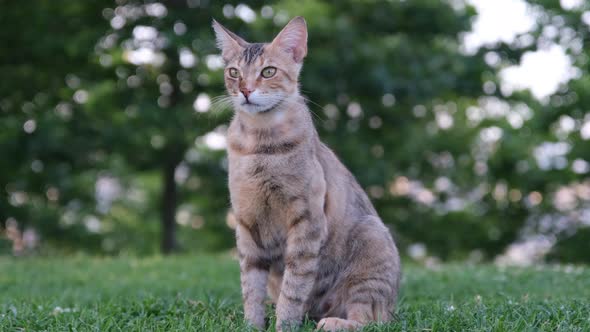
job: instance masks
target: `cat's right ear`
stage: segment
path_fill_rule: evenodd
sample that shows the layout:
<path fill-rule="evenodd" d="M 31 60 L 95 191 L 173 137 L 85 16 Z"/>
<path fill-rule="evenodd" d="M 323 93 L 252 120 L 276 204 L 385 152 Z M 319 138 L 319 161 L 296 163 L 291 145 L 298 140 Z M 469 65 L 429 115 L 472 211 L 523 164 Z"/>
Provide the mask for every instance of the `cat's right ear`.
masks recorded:
<path fill-rule="evenodd" d="M 275 38 L 271 44 L 271 47 L 276 47 L 291 55 L 291 56 L 296 63 L 302 63 L 307 53 L 307 40 L 308 36 L 306 23 L 304 17 L 299 16 L 292 19 L 281 31 Z"/>
<path fill-rule="evenodd" d="M 217 46 L 222 52 L 222 57 L 226 62 L 233 58 L 237 54 L 242 51 L 248 44 L 247 42 L 229 30 L 213 19 L 212 26 L 215 32 L 216 36 L 216 40 Z"/>

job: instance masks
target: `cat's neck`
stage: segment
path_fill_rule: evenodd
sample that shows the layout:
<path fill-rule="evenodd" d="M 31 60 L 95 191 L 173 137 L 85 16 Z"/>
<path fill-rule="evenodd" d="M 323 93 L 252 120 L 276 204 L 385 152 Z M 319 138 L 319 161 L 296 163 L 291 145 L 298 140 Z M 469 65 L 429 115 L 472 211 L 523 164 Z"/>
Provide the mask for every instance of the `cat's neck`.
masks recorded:
<path fill-rule="evenodd" d="M 266 130 L 279 129 L 283 131 L 292 129 L 295 130 L 299 127 L 303 126 L 307 127 L 311 125 L 313 127 L 307 106 L 304 99 L 299 95 L 295 95 L 280 102 L 269 110 L 264 112 L 254 113 L 249 113 L 237 111 L 233 121 L 239 125 L 240 129 L 253 131 L 260 130 Z"/>
<path fill-rule="evenodd" d="M 241 111 L 237 111 L 228 131 L 228 138 L 230 146 L 242 146 L 245 151 L 252 149 L 257 145 L 281 141 L 296 137 L 301 137 L 314 138 L 318 136 L 313 124 L 312 118 L 302 96 L 296 95 L 279 103 L 275 108 L 270 111 L 252 114 Z"/>

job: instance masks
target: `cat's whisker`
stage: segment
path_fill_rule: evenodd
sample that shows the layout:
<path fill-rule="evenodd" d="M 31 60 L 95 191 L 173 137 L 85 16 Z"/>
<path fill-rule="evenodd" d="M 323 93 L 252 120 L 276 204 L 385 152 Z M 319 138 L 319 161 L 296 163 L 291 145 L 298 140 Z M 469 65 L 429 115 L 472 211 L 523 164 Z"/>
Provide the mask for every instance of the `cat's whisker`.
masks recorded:
<path fill-rule="evenodd" d="M 310 103 L 320 108 L 325 114 L 325 109 L 319 104 L 313 101 L 307 97 L 306 96 L 302 96 L 302 97 L 305 101 Z M 326 119 L 321 118 L 316 112 L 315 113 L 311 107 L 308 107 L 309 110 L 320 122 L 325 123 L 326 121 Z"/>
<path fill-rule="evenodd" d="M 231 109 L 233 105 L 232 97 L 227 95 L 220 95 L 212 98 L 211 99 L 211 103 L 210 110 L 217 115 L 222 112 L 226 110 Z"/>

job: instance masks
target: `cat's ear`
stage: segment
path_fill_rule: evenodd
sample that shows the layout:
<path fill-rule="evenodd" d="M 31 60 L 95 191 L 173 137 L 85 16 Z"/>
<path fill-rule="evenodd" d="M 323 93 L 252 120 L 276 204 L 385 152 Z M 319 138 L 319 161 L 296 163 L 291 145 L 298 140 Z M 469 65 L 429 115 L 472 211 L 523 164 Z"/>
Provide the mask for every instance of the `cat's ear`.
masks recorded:
<path fill-rule="evenodd" d="M 244 49 L 248 44 L 247 42 L 229 30 L 213 19 L 212 26 L 215 32 L 216 36 L 216 40 L 217 46 L 222 52 L 222 58 L 227 62 L 238 53 Z"/>
<path fill-rule="evenodd" d="M 307 53 L 307 36 L 308 38 L 306 22 L 303 17 L 299 16 L 292 19 L 275 38 L 271 44 L 273 48 L 276 47 L 290 54 L 296 63 L 302 63 L 303 60 Z"/>

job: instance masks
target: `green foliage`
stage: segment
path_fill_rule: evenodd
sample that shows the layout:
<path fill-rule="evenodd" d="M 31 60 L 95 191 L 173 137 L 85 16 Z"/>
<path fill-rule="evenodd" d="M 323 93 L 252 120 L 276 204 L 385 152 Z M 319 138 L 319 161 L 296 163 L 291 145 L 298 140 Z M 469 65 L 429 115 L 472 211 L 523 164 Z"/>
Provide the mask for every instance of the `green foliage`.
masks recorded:
<path fill-rule="evenodd" d="M 16 2 L 4 4 L 0 13 L 2 49 L 0 53 L 0 155 L 9 157 L 0 158 L 0 226 L 16 220 L 21 231 L 32 227 L 39 232 L 45 250 L 148 254 L 157 251 L 163 226 L 178 220 L 177 246 L 186 250 L 219 250 L 233 246 L 233 236 L 224 219 L 229 205 L 225 154 L 205 144 L 204 134 L 223 132 L 232 112 L 214 107 L 195 112 L 194 99 L 212 100 L 225 92 L 210 24 L 213 17 L 249 41 L 269 41 L 292 15 L 305 15 L 309 29 L 309 52 L 300 81 L 323 140 L 330 145 L 366 188 L 385 222 L 391 225 L 402 247 L 418 242 L 427 245 L 428 253 L 444 259 L 463 258 L 475 252 L 491 259 L 530 231 L 553 237 L 559 245 L 585 224 L 575 220 L 589 200 L 578 197 L 575 207 L 563 210 L 554 205 L 555 192 L 566 185 L 587 184 L 587 173 L 572 172 L 573 160 L 589 161 L 588 143 L 577 130 L 563 137 L 555 129 L 562 116 L 572 117 L 579 126 L 586 119 L 589 100 L 588 49 L 565 48 L 582 74 L 545 101 L 536 100 L 527 92 L 501 94 L 498 72 L 547 41 L 542 28 L 560 22 L 559 30 L 571 29 L 574 37 L 587 41 L 588 31 L 580 16 L 585 9 L 563 10 L 556 1 L 530 1 L 541 14 L 531 36 L 539 43 L 526 46 L 501 43 L 485 46 L 473 55 L 461 51 L 461 34 L 470 30 L 476 13 L 472 8 L 435 0 L 376 2 L 306 0 L 302 1 L 247 2 L 258 18 L 249 24 L 235 15 L 240 2 L 172 1 L 161 4 L 150 1 L 124 0 L 115 3 L 35 0 L 26 8 Z M 546 142 L 565 142 L 571 146 L 564 169 L 541 169 L 535 159 L 535 148 Z M 472 114 L 491 105 L 531 114 L 520 127 L 512 125 L 506 116 L 488 116 L 475 121 Z M 567 232 L 543 231 L 538 222 L 547 215 L 557 219 L 565 215 L 573 221 Z M 105 202 L 97 199 L 98 183 L 105 179 L 115 186 L 116 196 Z M 481 139 L 488 130 L 500 131 L 500 138 L 491 142 Z M 554 257 L 579 261 L 583 259 L 567 250 Z M 497 66 L 486 63 L 485 54 L 495 54 L 499 59 Z M 11 246 L 0 244 L 1 253 Z M 496 88 L 484 91 L 484 83 Z"/>
<path fill-rule="evenodd" d="M 582 249 L 590 243 L 590 229 L 585 228 L 577 231 L 576 233 L 566 237 L 565 240 L 561 241 L 553 248 L 547 257 L 549 261 L 569 261 L 577 263 L 587 263 L 588 261 L 587 253 Z"/>
<path fill-rule="evenodd" d="M 103 259 L 81 256 L 65 259 L 36 258 L 16 261 L 12 259 L 0 259 L 0 270 L 10 272 L 0 274 L 0 330 L 7 331 L 22 329 L 32 330 L 217 331 L 249 331 L 244 325 L 239 284 L 239 270 L 237 262 L 225 255 L 204 256 L 195 256 Z M 396 313 L 397 320 L 384 326 L 372 325 L 362 331 L 406 331 L 426 330 L 449 331 L 524 331 L 587 330 L 590 326 L 587 314 L 589 310 L 590 271 L 586 268 L 557 266 L 553 267 L 504 269 L 485 265 L 442 265 L 433 270 L 411 264 L 405 268 L 399 307 Z M 314 331 L 313 322 L 307 322 L 303 331 Z"/>

